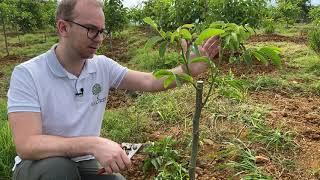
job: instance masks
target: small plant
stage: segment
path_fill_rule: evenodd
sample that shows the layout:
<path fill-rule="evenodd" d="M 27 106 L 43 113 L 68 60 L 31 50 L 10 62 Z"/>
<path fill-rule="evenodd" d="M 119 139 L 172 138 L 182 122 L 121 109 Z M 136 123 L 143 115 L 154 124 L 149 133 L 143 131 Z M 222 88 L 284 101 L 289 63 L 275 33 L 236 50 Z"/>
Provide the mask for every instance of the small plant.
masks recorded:
<path fill-rule="evenodd" d="M 198 46 L 202 44 L 210 38 L 216 36 L 220 41 L 221 45 L 219 56 L 220 60 L 221 60 L 225 52 L 229 51 L 230 55 L 229 60 L 232 61 L 242 60 L 246 62 L 250 62 L 255 58 L 265 64 L 266 64 L 270 61 L 279 67 L 281 65 L 280 56 L 280 49 L 273 47 L 266 47 L 245 49 L 244 42 L 249 38 L 253 31 L 249 26 L 241 26 L 231 23 L 226 24 L 221 22 L 211 24 L 210 27 L 204 30 L 199 34 L 196 33 L 194 24 L 186 24 L 180 27 L 175 32 L 165 32 L 150 18 L 145 18 L 144 21 L 152 27 L 159 35 L 152 38 L 146 43 L 146 48 L 152 47 L 159 43 L 159 56 L 164 58 L 164 56 L 169 44 L 175 45 L 181 52 L 182 62 L 180 62 L 185 71 L 185 73 L 178 74 L 168 70 L 159 70 L 153 73 L 157 79 L 164 78 L 164 88 L 168 88 L 171 84 L 176 83 L 177 86 L 181 86 L 183 82 L 189 83 L 196 89 L 196 108 L 193 120 L 193 132 L 191 158 L 189 165 L 189 174 L 191 180 L 195 180 L 195 171 L 199 140 L 199 123 L 202 109 L 205 105 L 210 97 L 216 81 L 217 81 L 218 69 L 214 63 L 207 56 L 201 56 L 201 54 Z M 203 101 L 203 81 L 199 81 L 195 83 L 190 70 L 190 63 L 207 63 L 210 70 L 210 80 L 209 91 Z M 224 83 L 229 84 L 233 87 L 232 84 L 236 84 L 234 80 L 224 81 Z M 192 59 L 192 52 L 198 56 Z M 186 47 L 183 47 L 182 42 L 185 42 Z"/>
<path fill-rule="evenodd" d="M 250 139 L 255 141 L 266 145 L 267 149 L 270 149 L 275 151 L 284 150 L 293 150 L 298 147 L 297 146 L 295 142 L 293 140 L 293 133 L 289 131 L 285 132 L 283 132 L 279 129 L 271 129 L 265 126 L 260 124 L 259 126 L 253 127 L 250 128 L 249 137 Z"/>
<path fill-rule="evenodd" d="M 187 179 L 188 175 L 188 172 L 185 167 L 181 164 L 177 162 L 180 159 L 178 151 L 174 149 L 174 145 L 177 143 L 171 137 L 167 137 L 162 140 L 153 144 L 152 144 L 144 149 L 145 152 L 149 154 L 149 158 L 145 160 L 143 168 L 144 173 L 148 170 L 153 168 L 159 172 L 158 176 L 154 179 Z"/>
<path fill-rule="evenodd" d="M 271 177 L 266 175 L 257 167 L 256 162 L 256 157 L 255 152 L 250 149 L 246 144 L 239 139 L 235 139 L 231 142 L 227 142 L 225 148 L 217 153 L 217 158 L 227 160 L 228 162 L 223 166 L 226 168 L 231 168 L 236 171 L 235 175 L 232 177 L 238 177 L 241 179 L 246 179 L 244 180 L 253 179 L 269 180 L 273 179 Z"/>
<path fill-rule="evenodd" d="M 275 33 L 275 28 L 276 30 L 274 20 L 270 18 L 271 19 L 266 19 L 263 24 L 263 29 L 265 34 L 271 34 Z"/>
<path fill-rule="evenodd" d="M 245 43 L 250 37 L 254 33 L 253 29 L 248 26 L 238 26 L 237 24 L 231 23 L 218 22 L 210 25 L 210 28 L 216 28 L 224 30 L 224 32 L 221 36 L 221 47 L 222 45 L 221 51 L 219 54 L 220 62 L 224 56 L 228 57 L 230 62 L 244 62 L 248 64 L 251 64 L 253 60 L 257 60 L 266 65 L 270 62 L 279 68 L 281 65 L 280 49 L 276 47 L 268 46 L 263 47 L 259 48 L 246 48 Z"/>
<path fill-rule="evenodd" d="M 320 56 L 320 31 L 319 29 L 316 29 L 312 30 L 309 34 L 309 44 L 312 50 L 319 56 Z"/>

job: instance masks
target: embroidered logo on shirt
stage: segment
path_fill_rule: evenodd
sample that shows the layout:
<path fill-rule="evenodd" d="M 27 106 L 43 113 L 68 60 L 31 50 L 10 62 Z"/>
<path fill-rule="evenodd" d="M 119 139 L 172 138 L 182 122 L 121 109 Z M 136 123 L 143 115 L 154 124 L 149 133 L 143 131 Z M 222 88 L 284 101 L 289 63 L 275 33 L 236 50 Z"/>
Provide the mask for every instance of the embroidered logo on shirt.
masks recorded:
<path fill-rule="evenodd" d="M 92 92 L 94 96 L 95 94 L 95 96 L 99 94 L 102 90 L 101 85 L 99 84 L 95 84 L 92 88 Z"/>
<path fill-rule="evenodd" d="M 92 88 L 92 94 L 95 96 L 97 96 L 97 100 L 92 102 L 91 104 L 92 106 L 96 105 L 100 103 L 102 103 L 106 101 L 106 97 L 102 98 L 99 98 L 99 94 L 102 92 L 102 88 L 100 84 L 96 83 Z"/>

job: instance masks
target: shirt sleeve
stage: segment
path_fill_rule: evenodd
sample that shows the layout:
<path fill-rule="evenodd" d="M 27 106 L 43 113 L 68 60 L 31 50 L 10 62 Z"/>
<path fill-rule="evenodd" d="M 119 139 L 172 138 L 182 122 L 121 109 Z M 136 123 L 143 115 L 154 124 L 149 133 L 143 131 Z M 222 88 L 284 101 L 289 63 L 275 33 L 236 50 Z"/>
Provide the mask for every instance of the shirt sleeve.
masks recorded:
<path fill-rule="evenodd" d="M 107 59 L 104 59 L 107 64 L 108 68 L 109 83 L 109 87 L 111 87 L 117 89 L 118 87 L 121 83 L 123 79 L 127 73 L 129 69 L 123 66 L 111 59 L 104 57 Z"/>
<path fill-rule="evenodd" d="M 12 73 L 9 89 L 7 94 L 8 100 L 7 104 L 8 108 L 8 113 L 13 112 L 40 112 L 40 106 L 39 99 L 34 80 L 31 75 L 29 71 L 24 67 L 20 65 L 16 67 Z"/>

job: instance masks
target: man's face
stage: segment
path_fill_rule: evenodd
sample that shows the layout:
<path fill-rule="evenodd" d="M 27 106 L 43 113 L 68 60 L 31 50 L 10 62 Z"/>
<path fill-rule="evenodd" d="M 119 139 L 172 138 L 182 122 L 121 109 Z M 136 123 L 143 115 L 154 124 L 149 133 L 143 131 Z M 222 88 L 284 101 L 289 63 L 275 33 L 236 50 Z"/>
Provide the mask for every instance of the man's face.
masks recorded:
<path fill-rule="evenodd" d="M 93 38 L 92 37 L 90 32 L 93 32 L 97 30 L 101 30 L 105 28 L 105 20 L 103 10 L 99 7 L 88 0 L 82 0 L 77 3 L 74 10 L 75 19 L 72 21 L 75 23 L 68 22 L 71 26 L 69 36 L 67 41 L 70 45 L 82 59 L 92 58 L 95 53 L 102 43 L 103 39 L 103 34 L 99 33 L 97 37 Z M 89 35 L 88 33 L 89 30 Z"/>

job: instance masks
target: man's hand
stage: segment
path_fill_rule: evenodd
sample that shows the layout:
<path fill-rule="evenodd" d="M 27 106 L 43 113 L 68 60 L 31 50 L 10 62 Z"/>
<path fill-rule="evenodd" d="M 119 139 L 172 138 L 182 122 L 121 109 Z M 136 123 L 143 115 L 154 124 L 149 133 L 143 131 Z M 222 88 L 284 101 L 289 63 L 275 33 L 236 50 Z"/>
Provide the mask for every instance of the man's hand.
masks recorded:
<path fill-rule="evenodd" d="M 200 46 L 198 46 L 199 51 L 201 56 L 206 56 L 210 58 L 211 59 L 215 58 L 219 53 L 219 48 L 220 50 L 219 44 L 220 44 L 218 35 L 209 39 Z M 188 46 L 186 41 L 184 40 L 181 41 L 184 52 L 186 52 Z M 192 57 L 196 56 L 194 55 L 196 54 L 192 54 Z"/>
<path fill-rule="evenodd" d="M 115 173 L 117 173 L 130 167 L 131 166 L 131 162 L 125 152 L 121 147 L 119 144 L 107 139 L 103 138 L 101 138 L 99 143 L 97 144 L 96 145 L 94 150 L 94 154 L 93 154 L 97 160 L 103 167 L 106 173 L 110 174 Z"/>
<path fill-rule="evenodd" d="M 205 42 L 203 46 L 199 46 L 199 50 L 201 55 L 204 56 L 206 56 L 210 58 L 211 59 L 215 58 L 219 53 L 219 48 L 220 50 L 219 43 L 220 45 L 219 39 L 220 38 L 216 36 L 214 37 L 213 37 L 209 39 Z"/>

